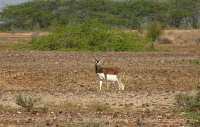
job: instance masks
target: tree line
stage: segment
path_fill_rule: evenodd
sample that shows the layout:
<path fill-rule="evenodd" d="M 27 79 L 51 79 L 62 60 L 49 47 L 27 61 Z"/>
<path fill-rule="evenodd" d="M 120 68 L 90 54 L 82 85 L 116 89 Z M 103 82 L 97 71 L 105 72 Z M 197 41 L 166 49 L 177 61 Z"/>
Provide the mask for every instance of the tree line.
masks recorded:
<path fill-rule="evenodd" d="M 200 0 L 34 0 L 18 5 L 7 6 L 0 14 L 0 20 L 5 21 L 4 25 L 1 25 L 1 29 L 10 30 L 32 30 L 47 29 L 53 26 L 61 25 L 78 24 L 82 23 L 91 19 L 96 19 L 104 23 L 113 27 L 120 28 L 124 28 L 137 29 L 143 27 L 149 23 L 155 21 L 161 23 L 163 27 L 172 28 L 200 28 Z"/>

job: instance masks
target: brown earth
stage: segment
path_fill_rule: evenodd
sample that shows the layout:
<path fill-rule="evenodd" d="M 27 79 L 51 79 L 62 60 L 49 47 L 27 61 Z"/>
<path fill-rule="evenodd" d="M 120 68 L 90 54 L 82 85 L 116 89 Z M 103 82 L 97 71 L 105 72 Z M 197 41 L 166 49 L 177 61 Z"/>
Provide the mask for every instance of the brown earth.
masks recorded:
<path fill-rule="evenodd" d="M 200 47 L 189 40 L 187 43 L 191 42 L 191 44 L 156 44 L 157 49 L 168 49 L 167 51 L 149 52 L 138 53 L 124 52 L 94 53 L 88 52 L 62 52 L 16 51 L 0 51 L 0 127 L 11 126 L 17 126 L 21 127 L 34 126 L 44 127 L 45 126 L 72 127 L 81 126 L 79 127 L 94 126 L 129 127 L 181 127 L 186 126 L 187 120 L 183 115 L 178 112 L 175 103 L 175 96 L 180 93 L 186 92 L 190 93 L 200 86 L 200 51 Z M 102 58 L 105 66 L 115 66 L 120 67 L 122 71 L 121 76 L 122 80 L 125 85 L 125 91 L 119 91 L 117 86 L 111 84 L 109 89 L 106 85 L 103 85 L 103 90 L 99 92 L 99 86 L 94 69 L 94 57 Z M 34 104 L 33 109 L 29 112 L 20 106 L 16 104 L 16 98 L 19 94 L 31 96 L 37 100 Z M 184 32 L 180 36 L 185 37 Z"/>
<path fill-rule="evenodd" d="M 158 44 L 157 47 L 159 49 L 162 51 L 173 52 L 183 52 L 181 53 L 187 52 L 191 52 L 198 53 L 198 52 L 200 49 L 199 47 L 200 43 L 200 30 L 198 29 L 196 30 L 165 30 L 161 36 L 161 38 L 165 38 L 169 40 L 170 43 L 164 44 Z"/>

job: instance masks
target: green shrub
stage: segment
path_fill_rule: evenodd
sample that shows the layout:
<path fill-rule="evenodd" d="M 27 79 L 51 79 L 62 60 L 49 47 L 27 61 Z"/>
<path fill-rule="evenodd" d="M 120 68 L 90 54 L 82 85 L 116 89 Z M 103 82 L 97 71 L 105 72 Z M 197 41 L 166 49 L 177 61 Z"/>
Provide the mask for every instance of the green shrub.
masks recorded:
<path fill-rule="evenodd" d="M 162 32 L 162 27 L 160 23 L 155 21 L 153 22 L 148 24 L 147 29 L 147 38 L 149 38 L 152 43 L 152 48 L 154 48 L 154 44 L 155 42 L 161 34 Z"/>
<path fill-rule="evenodd" d="M 156 40 L 160 35 L 162 32 L 162 27 L 160 23 L 155 21 L 153 22 L 148 24 L 147 29 L 147 37 L 151 39 L 152 41 L 156 41 Z"/>
<path fill-rule="evenodd" d="M 49 35 L 47 36 L 35 38 L 32 41 L 32 46 L 34 49 L 43 50 L 68 50 L 89 51 L 140 51 L 145 50 L 145 46 L 147 42 L 147 40 L 141 37 L 135 33 L 127 32 L 125 32 L 121 30 L 116 29 L 112 29 L 108 26 L 105 25 L 101 23 L 96 20 L 92 20 L 83 24 L 63 26 L 59 27 Z"/>

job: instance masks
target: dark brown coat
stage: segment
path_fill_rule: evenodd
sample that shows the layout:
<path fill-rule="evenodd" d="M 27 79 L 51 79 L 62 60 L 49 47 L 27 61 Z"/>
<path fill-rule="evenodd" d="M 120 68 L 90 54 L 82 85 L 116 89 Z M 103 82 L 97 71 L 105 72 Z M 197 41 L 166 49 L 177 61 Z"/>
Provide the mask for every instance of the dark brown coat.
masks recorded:
<path fill-rule="evenodd" d="M 96 73 L 100 73 L 109 74 L 113 74 L 118 75 L 116 74 L 120 73 L 120 69 L 116 67 L 102 67 L 98 65 L 95 65 L 95 67 Z"/>
<path fill-rule="evenodd" d="M 105 74 L 113 74 L 117 75 L 120 71 L 120 69 L 116 67 L 112 68 L 107 68 L 109 67 L 105 68 L 107 67 L 103 68 L 102 67 L 102 72 Z"/>

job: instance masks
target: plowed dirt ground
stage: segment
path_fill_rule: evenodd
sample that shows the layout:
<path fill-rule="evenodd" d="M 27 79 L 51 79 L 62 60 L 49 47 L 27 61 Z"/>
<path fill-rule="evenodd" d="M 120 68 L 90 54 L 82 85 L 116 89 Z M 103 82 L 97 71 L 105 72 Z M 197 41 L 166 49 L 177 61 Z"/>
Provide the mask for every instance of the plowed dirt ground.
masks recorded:
<path fill-rule="evenodd" d="M 94 53 L 90 52 L 61 52 L 19 51 L 10 51 L 2 50 L 0 53 L 0 127 L 10 126 L 29 127 L 35 126 L 40 127 L 48 126 L 71 127 L 109 126 L 114 127 L 182 127 L 187 125 L 187 119 L 181 114 L 177 110 L 175 103 L 175 96 L 180 93 L 193 93 L 200 85 L 200 46 L 192 42 L 191 45 L 161 44 L 156 45 L 157 48 L 167 49 L 167 51 L 143 52 L 139 53 L 123 52 Z M 94 69 L 94 57 L 101 58 L 104 62 L 104 66 L 116 66 L 121 68 L 121 75 L 122 81 L 125 85 L 125 91 L 119 91 L 116 85 L 110 84 L 108 89 L 104 83 L 102 91 L 99 91 L 99 86 Z M 33 110 L 29 112 L 20 106 L 16 104 L 16 98 L 19 94 L 31 96 L 35 99 Z"/>

